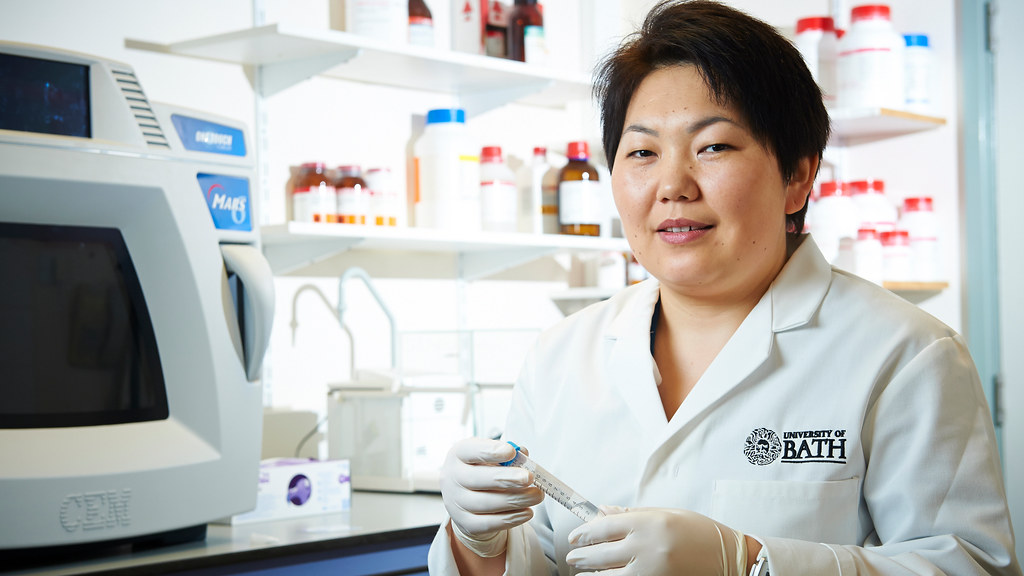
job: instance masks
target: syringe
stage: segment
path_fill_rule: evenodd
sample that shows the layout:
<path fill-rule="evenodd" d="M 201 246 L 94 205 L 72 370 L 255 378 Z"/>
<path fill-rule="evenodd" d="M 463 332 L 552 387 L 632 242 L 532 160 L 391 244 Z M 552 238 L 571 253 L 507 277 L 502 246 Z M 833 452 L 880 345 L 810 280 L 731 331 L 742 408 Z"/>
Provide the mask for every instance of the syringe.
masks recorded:
<path fill-rule="evenodd" d="M 507 442 L 516 449 L 516 457 L 500 465 L 521 467 L 528 470 L 534 474 L 535 484 L 545 493 L 585 522 L 604 515 L 595 505 L 583 497 L 542 467 L 523 454 L 519 446 L 510 441 Z"/>

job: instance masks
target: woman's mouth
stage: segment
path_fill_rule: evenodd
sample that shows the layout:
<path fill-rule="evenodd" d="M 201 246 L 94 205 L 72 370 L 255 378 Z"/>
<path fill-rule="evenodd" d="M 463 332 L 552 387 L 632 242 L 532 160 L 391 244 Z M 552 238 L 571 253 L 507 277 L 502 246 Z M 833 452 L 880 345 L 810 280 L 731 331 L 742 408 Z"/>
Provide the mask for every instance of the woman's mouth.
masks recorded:
<path fill-rule="evenodd" d="M 670 244 L 684 244 L 695 241 L 707 234 L 714 226 L 699 222 L 684 220 L 675 220 L 673 221 L 666 221 L 661 224 L 657 231 L 660 239 Z"/>

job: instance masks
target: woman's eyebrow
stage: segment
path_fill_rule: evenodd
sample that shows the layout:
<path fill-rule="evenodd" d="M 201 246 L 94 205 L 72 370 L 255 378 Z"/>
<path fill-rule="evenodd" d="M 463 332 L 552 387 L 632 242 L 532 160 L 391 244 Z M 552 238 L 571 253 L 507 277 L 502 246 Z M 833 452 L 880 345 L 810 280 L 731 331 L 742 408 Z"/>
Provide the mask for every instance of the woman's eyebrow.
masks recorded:
<path fill-rule="evenodd" d="M 741 126 L 736 122 L 728 117 L 720 116 L 708 116 L 693 123 L 687 127 L 687 131 L 690 135 L 696 133 L 716 123 L 724 122 L 738 126 Z"/>
<path fill-rule="evenodd" d="M 630 132 L 635 132 L 656 137 L 660 134 L 655 130 L 648 127 L 636 124 L 631 124 L 626 127 L 623 132 L 624 134 Z"/>

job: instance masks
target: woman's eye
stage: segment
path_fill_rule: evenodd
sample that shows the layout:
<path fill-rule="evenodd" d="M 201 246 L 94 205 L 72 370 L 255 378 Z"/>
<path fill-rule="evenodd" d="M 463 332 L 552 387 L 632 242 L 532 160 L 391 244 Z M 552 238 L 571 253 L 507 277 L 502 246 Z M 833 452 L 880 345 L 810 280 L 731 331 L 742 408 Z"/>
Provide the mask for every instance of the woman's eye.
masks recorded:
<path fill-rule="evenodd" d="M 649 150 L 635 150 L 630 152 L 628 156 L 633 157 L 645 158 L 653 156 L 655 154 Z"/>
<path fill-rule="evenodd" d="M 729 145 L 720 143 L 718 144 L 714 144 L 704 147 L 701 151 L 718 152 L 722 152 L 727 150 L 731 147 Z"/>

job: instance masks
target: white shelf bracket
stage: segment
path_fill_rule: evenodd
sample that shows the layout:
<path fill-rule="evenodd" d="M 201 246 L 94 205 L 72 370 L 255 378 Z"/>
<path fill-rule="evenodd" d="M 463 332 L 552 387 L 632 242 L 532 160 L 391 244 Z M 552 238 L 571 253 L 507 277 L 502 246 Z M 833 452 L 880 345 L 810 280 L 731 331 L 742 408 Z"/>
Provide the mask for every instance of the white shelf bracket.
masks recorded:
<path fill-rule="evenodd" d="M 458 256 L 458 267 L 459 277 L 469 281 L 487 277 L 556 252 L 556 248 L 540 247 L 524 247 L 499 250 L 461 252 Z"/>
<path fill-rule="evenodd" d="M 467 116 L 473 117 L 511 102 L 519 100 L 529 95 L 537 93 L 554 85 L 554 80 L 538 81 L 524 81 L 500 89 L 486 90 L 476 90 L 468 89 L 463 91 L 459 99 L 460 105 L 466 112 Z"/>
<path fill-rule="evenodd" d="M 275 275 L 283 275 L 326 259 L 340 252 L 347 251 L 363 241 L 357 238 L 330 238 L 278 244 L 263 243 L 263 251 Z"/>
<path fill-rule="evenodd" d="M 344 63 L 359 55 L 362 49 L 357 48 L 345 48 L 328 54 L 259 66 L 260 74 L 254 74 L 249 66 L 247 69 L 247 76 L 255 91 L 265 97 L 271 96 L 298 83 L 327 71 L 334 67 Z"/>

